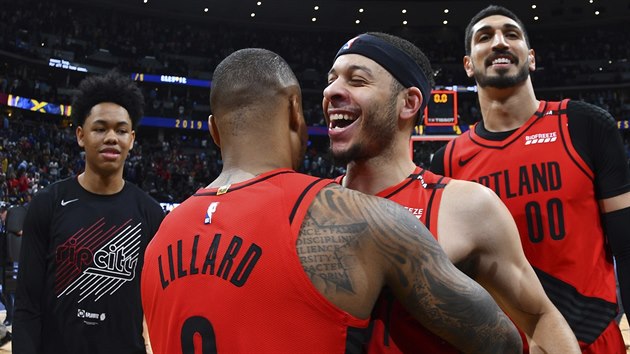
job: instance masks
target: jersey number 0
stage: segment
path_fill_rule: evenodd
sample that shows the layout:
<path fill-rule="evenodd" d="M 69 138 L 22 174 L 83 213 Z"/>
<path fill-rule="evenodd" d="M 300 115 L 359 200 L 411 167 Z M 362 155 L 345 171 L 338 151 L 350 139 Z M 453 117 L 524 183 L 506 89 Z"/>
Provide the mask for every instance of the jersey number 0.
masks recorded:
<path fill-rule="evenodd" d="M 212 326 L 208 319 L 198 316 L 194 316 L 188 318 L 184 323 L 181 330 L 181 346 L 183 354 L 195 354 L 194 339 L 195 334 L 199 334 L 201 340 L 202 354 L 210 354 L 217 353 L 216 343 L 216 339 L 213 327 Z"/>
<path fill-rule="evenodd" d="M 525 206 L 525 212 L 527 220 L 528 233 L 531 243 L 538 243 L 542 241 L 545 235 L 542 215 L 544 206 L 546 207 L 549 235 L 553 240 L 562 240 L 566 235 L 562 201 L 557 198 L 552 198 L 543 206 L 536 201 L 530 201 Z"/>

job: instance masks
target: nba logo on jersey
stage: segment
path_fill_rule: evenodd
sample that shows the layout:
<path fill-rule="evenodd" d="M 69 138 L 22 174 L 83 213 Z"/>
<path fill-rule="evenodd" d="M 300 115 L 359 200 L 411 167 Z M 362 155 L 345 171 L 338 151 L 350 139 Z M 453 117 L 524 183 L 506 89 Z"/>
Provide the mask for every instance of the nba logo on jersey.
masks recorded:
<path fill-rule="evenodd" d="M 215 212 L 216 212 L 219 202 L 212 202 L 208 207 L 204 222 L 204 224 L 210 224 L 212 221 L 212 217 L 214 213 Z"/>

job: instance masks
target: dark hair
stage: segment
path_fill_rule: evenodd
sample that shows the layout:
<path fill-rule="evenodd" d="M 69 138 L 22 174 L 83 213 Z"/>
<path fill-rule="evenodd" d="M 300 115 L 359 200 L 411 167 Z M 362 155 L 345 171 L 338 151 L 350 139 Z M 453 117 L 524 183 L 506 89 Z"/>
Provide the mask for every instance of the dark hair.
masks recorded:
<path fill-rule="evenodd" d="M 143 114 L 144 102 L 144 98 L 141 91 L 138 87 L 129 77 L 124 76 L 113 70 L 101 76 L 91 76 L 81 81 L 78 87 L 79 92 L 75 96 L 72 105 L 72 117 L 73 123 L 77 126 L 82 126 L 95 105 L 105 102 L 109 102 L 117 104 L 126 109 L 132 122 L 132 127 L 135 128 Z"/>
<path fill-rule="evenodd" d="M 511 11 L 504 7 L 496 5 L 490 5 L 479 12 L 471 19 L 466 28 L 465 33 L 465 47 L 466 55 L 470 55 L 471 51 L 471 45 L 473 33 L 472 32 L 472 27 L 481 20 L 488 17 L 495 15 L 499 15 L 507 17 L 515 21 L 521 29 L 523 33 L 528 49 L 530 46 L 529 39 L 524 25 L 522 21 Z"/>
<path fill-rule="evenodd" d="M 234 102 L 243 107 L 247 103 L 265 103 L 260 99 L 274 93 L 287 86 L 299 84 L 297 78 L 285 60 L 277 54 L 266 49 L 258 48 L 245 48 L 237 51 L 229 55 L 215 68 L 212 79 L 212 84 L 210 96 L 211 104 L 213 111 L 223 105 L 229 106 L 230 102 Z M 234 107 L 224 107 L 230 110 Z"/>

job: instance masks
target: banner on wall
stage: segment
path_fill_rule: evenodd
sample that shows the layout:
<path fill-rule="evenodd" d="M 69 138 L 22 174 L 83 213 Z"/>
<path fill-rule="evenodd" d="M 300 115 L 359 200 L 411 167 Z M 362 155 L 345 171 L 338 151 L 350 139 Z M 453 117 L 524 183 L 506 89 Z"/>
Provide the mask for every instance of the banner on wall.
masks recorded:
<path fill-rule="evenodd" d="M 55 104 L 43 101 L 39 101 L 31 98 L 22 97 L 14 95 L 8 95 L 7 102 L 7 106 L 14 107 L 37 112 L 44 113 L 67 116 L 71 116 L 71 106 L 69 105 Z"/>

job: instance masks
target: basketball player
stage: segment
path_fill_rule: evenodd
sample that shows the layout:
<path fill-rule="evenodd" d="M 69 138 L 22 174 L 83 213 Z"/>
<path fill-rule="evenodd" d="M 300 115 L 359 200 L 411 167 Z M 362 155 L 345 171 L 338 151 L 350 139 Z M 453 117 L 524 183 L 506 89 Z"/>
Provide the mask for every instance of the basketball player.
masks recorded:
<path fill-rule="evenodd" d="M 550 298 L 564 316 L 574 332 L 584 353 L 618 354 L 626 352 L 621 334 L 616 322 L 617 304 L 612 255 L 616 257 L 623 303 L 630 303 L 630 184 L 630 177 L 622 143 L 614 119 L 605 111 L 595 106 L 578 101 L 547 102 L 536 98 L 529 74 L 536 66 L 534 50 L 530 47 L 524 24 L 508 9 L 491 5 L 473 17 L 466 30 L 464 67 L 469 77 L 475 77 L 483 120 L 467 133 L 451 142 L 434 159 L 433 170 L 451 177 L 475 181 L 490 187 L 504 201 L 517 223 L 524 251 Z"/>
<path fill-rule="evenodd" d="M 486 288 L 511 318 L 526 334 L 533 352 L 564 353 L 579 353 L 577 342 L 566 322 L 547 297 L 523 254 L 515 224 L 506 208 L 492 191 L 472 182 L 453 180 L 439 176 L 414 165 L 408 149 L 410 136 L 423 111 L 433 83 L 432 72 L 429 61 L 419 48 L 402 38 L 382 33 L 367 33 L 351 39 L 339 50 L 328 76 L 328 86 L 324 89 L 323 107 L 329 130 L 332 155 L 338 163 L 347 164 L 347 174 L 338 179 L 343 186 L 389 199 L 402 205 L 428 226 L 454 265 Z M 427 353 L 452 353 L 457 351 L 439 338 L 432 335 L 415 322 L 386 291 L 381 297 L 380 307 L 375 314 L 374 330 L 370 345 L 371 352 L 417 352 L 419 348 L 425 348 Z"/>
<path fill-rule="evenodd" d="M 134 128 L 142 115 L 143 99 L 141 91 L 131 80 L 112 72 L 104 76 L 88 77 L 80 83 L 72 108 L 72 112 L 78 145 L 85 150 L 85 171 L 78 175 L 53 184 L 36 194 L 30 204 L 25 221 L 18 279 L 13 346 L 15 353 L 145 353 L 139 277 L 145 248 L 163 218 L 163 211 L 159 204 L 138 188 L 123 179 L 124 162 L 135 140 Z"/>
<path fill-rule="evenodd" d="M 213 113 L 209 120 L 212 137 L 221 149 L 224 166 L 218 178 L 168 214 L 155 237 L 148 246 L 142 276 L 142 297 L 153 350 L 157 353 L 225 352 L 230 353 L 337 353 L 362 351 L 362 339 L 374 304 L 383 286 L 388 285 L 404 305 L 417 319 L 464 351 L 474 353 L 518 353 L 522 342 L 513 326 L 485 291 L 453 266 L 423 225 L 404 209 L 389 201 L 346 189 L 331 181 L 296 173 L 305 152 L 307 136 L 298 81 L 286 62 L 275 53 L 262 49 L 244 49 L 235 52 L 222 61 L 214 71 L 211 98 Z"/>

